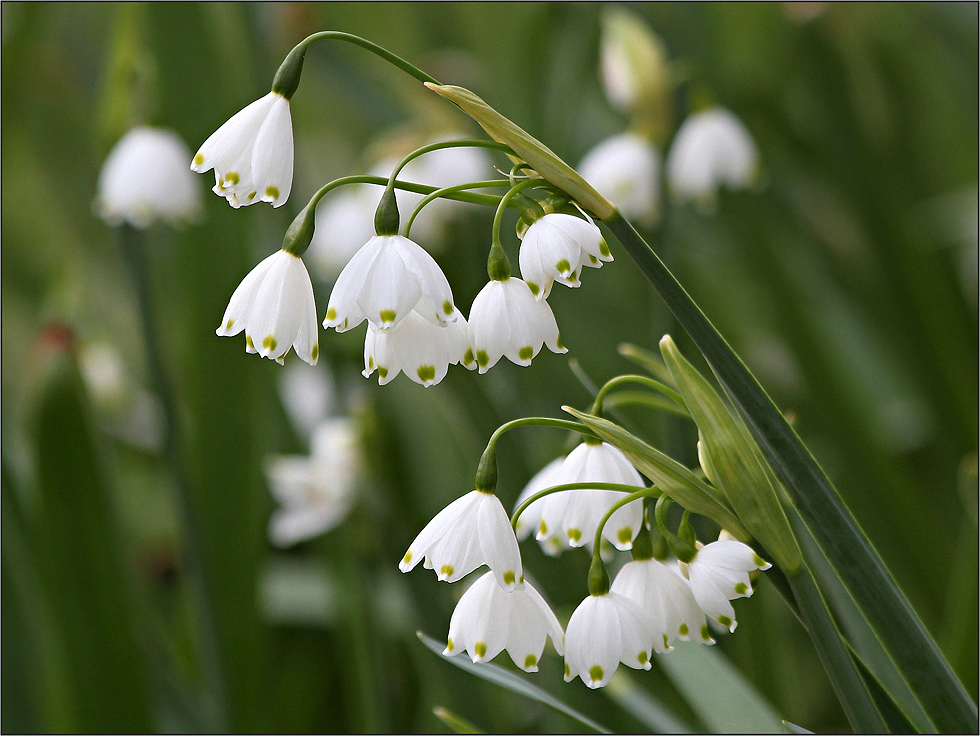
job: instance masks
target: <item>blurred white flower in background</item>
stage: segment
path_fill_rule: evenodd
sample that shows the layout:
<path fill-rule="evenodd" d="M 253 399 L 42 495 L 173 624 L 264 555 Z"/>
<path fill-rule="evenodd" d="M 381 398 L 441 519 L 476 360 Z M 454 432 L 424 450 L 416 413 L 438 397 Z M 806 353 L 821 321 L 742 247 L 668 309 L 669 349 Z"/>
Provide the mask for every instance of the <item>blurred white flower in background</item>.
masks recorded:
<path fill-rule="evenodd" d="M 328 367 L 320 367 L 312 368 L 293 362 L 284 371 L 279 382 L 279 395 L 288 416 L 299 434 L 305 438 L 309 437 L 316 426 L 326 419 L 334 405 L 335 389 L 333 376 Z"/>
<path fill-rule="evenodd" d="M 272 456 L 266 460 L 265 472 L 272 494 L 280 505 L 270 518 L 269 535 L 273 544 L 283 547 L 314 537 L 337 526 L 346 516 L 354 500 L 356 486 L 363 472 L 363 460 L 357 426 L 351 418 L 334 418 L 321 423 L 313 433 L 310 456 Z"/>
<path fill-rule="evenodd" d="M 144 229 L 158 221 L 177 226 L 199 219 L 201 214 L 201 195 L 199 186 L 194 176 L 187 168 L 189 150 L 177 134 L 169 130 L 146 127 L 134 127 L 120 139 L 106 158 L 99 176 L 94 207 L 98 215 L 109 224 L 114 226 L 126 222 L 137 228 Z"/>
<path fill-rule="evenodd" d="M 582 176 L 617 207 L 626 218 L 633 219 L 646 226 L 652 226 L 656 223 L 660 209 L 660 187 L 661 155 L 655 146 L 646 138 L 635 133 L 627 132 L 607 139 L 599 143 L 584 156 L 578 169 Z"/>
<path fill-rule="evenodd" d="M 722 185 L 737 189 L 747 188 L 756 182 L 759 165 L 759 154 L 751 135 L 739 119 L 727 109 L 715 107 L 691 115 L 683 123 L 673 139 L 666 161 L 667 177 L 672 195 L 681 200 L 694 199 L 705 205 L 710 205 Z"/>

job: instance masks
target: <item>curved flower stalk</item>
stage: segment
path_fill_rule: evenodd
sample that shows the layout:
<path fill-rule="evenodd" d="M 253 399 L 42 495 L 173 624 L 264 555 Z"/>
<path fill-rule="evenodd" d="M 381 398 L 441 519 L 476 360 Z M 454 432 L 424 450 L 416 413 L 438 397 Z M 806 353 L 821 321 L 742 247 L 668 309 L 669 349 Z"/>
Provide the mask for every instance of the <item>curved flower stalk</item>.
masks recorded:
<path fill-rule="evenodd" d="M 739 119 L 727 109 L 716 107 L 689 116 L 678 131 L 671 145 L 666 162 L 667 176 L 672 195 L 680 199 L 711 200 L 722 184 L 737 189 L 749 187 L 755 180 L 759 164 L 758 150 L 748 131 Z"/>
<path fill-rule="evenodd" d="M 361 374 L 369 378 L 377 369 L 380 386 L 389 382 L 402 372 L 413 381 L 427 387 L 437 384 L 447 375 L 449 365 L 461 363 L 468 348 L 466 322 L 462 316 L 442 327 L 434 324 L 414 310 L 394 327 L 382 329 L 369 322 L 365 339 L 364 354 L 365 369 Z M 471 367 L 475 368 L 475 362 L 471 361 Z"/>
<path fill-rule="evenodd" d="M 581 547 L 592 541 L 601 518 L 612 505 L 626 496 L 624 492 L 603 490 L 571 490 L 557 492 L 544 498 L 537 538 L 541 541 L 555 535 L 570 547 Z M 582 482 L 613 483 L 642 487 L 644 480 L 621 451 L 609 443 L 596 444 L 582 443 L 572 450 L 550 479 L 553 485 Z M 640 529 L 643 515 L 642 501 L 636 500 L 615 511 L 603 527 L 602 536 L 619 550 L 630 550 L 633 539 Z"/>
<path fill-rule="evenodd" d="M 698 550 L 695 556 L 686 566 L 686 571 L 695 600 L 708 617 L 733 632 L 737 626 L 734 609 L 729 601 L 739 598 L 752 596 L 753 591 L 749 571 L 770 569 L 771 564 L 765 561 L 749 546 L 737 541 L 723 539 L 704 546 Z"/>
<path fill-rule="evenodd" d="M 202 174 L 214 168 L 216 182 L 213 191 L 226 198 L 235 209 L 261 201 L 269 202 L 278 207 L 285 203 L 291 191 L 294 155 L 292 126 L 289 99 L 277 92 L 271 92 L 239 111 L 215 131 L 202 145 L 193 158 L 191 169 Z"/>
<path fill-rule="evenodd" d="M 579 165 L 579 171 L 597 190 L 612 201 L 625 216 L 636 220 L 648 227 L 655 225 L 660 212 L 660 186 L 661 154 L 651 141 L 637 133 L 627 132 L 605 139 L 585 154 Z"/>
<path fill-rule="evenodd" d="M 350 418 L 338 418 L 325 421 L 317 427 L 312 438 L 310 456 L 275 456 L 266 461 L 265 472 L 272 493 L 281 506 L 270 517 L 269 538 L 275 546 L 285 547 L 316 536 L 337 526 L 346 517 L 354 498 L 353 492 L 362 473 L 363 463 L 356 426 Z"/>
<path fill-rule="evenodd" d="M 143 229 L 158 221 L 178 226 L 199 219 L 201 214 L 200 189 L 194 176 L 185 167 L 190 152 L 178 135 L 169 130 L 139 126 L 131 129 L 118 141 L 104 162 L 98 181 L 95 208 L 99 216 L 111 226 L 127 222 L 134 227 Z"/>
<path fill-rule="evenodd" d="M 532 477 L 522 491 L 514 505 L 515 510 L 534 494 L 561 483 L 556 479 L 565 457 L 560 457 L 553 460 Z M 521 514 L 517 521 L 515 531 L 518 539 L 522 541 L 528 537 L 532 531 L 536 533 L 540 527 L 541 519 L 541 513 L 546 497 L 532 502 Z M 558 534 L 552 534 L 546 538 L 539 541 L 542 549 L 548 556 L 555 556 L 568 547 L 566 542 Z"/>
<path fill-rule="evenodd" d="M 399 564 L 401 572 L 410 572 L 424 557 L 424 568 L 435 570 L 440 581 L 455 582 L 485 563 L 490 568 L 501 587 L 512 590 L 524 587 L 523 571 L 518 543 L 506 513 L 499 499 L 492 493 L 474 490 L 452 502 L 438 513 L 423 529 L 412 543 Z"/>
<path fill-rule="evenodd" d="M 554 281 L 573 287 L 581 286 L 580 275 L 583 266 L 600 267 L 603 262 L 611 262 L 613 258 L 598 227 L 593 223 L 572 215 L 560 213 L 549 213 L 532 223 L 524 234 L 519 253 L 519 264 L 522 277 L 538 301 L 545 299 L 550 293 Z"/>
<path fill-rule="evenodd" d="M 646 623 L 642 609 L 632 600 L 613 592 L 597 595 L 589 595 L 574 611 L 566 627 L 565 640 L 565 681 L 569 682 L 578 676 L 588 687 L 595 689 L 607 685 L 621 662 L 631 668 L 649 670 L 653 636 Z"/>
<path fill-rule="evenodd" d="M 330 296 L 323 326 L 343 332 L 357 326 L 366 319 L 379 328 L 393 328 L 414 310 L 435 324 L 444 325 L 457 319 L 459 315 L 454 305 L 451 288 L 442 270 L 431 256 L 414 241 L 399 235 L 374 236 L 357 252 L 340 274 Z"/>
<path fill-rule="evenodd" d="M 247 352 L 273 359 L 282 365 L 285 354 L 293 347 L 300 358 L 311 365 L 316 365 L 318 355 L 317 317 L 311 280 L 302 259 L 284 250 L 279 250 L 259 263 L 243 280 L 232 295 L 216 334 L 220 336 L 233 336 L 245 331 Z"/>
<path fill-rule="evenodd" d="M 468 337 L 472 355 L 464 363 L 468 364 L 475 359 L 481 374 L 490 369 L 504 356 L 517 365 L 528 366 L 545 343 L 553 353 L 564 353 L 568 351 L 561 343 L 558 327 L 553 313 L 546 301 L 537 301 L 525 282 L 517 278 L 489 281 L 475 298 L 471 308 L 468 326 Z"/>
<path fill-rule="evenodd" d="M 636 602 L 643 611 L 652 634 L 655 651 L 662 653 L 672 650 L 671 643 L 676 639 L 699 641 L 706 644 L 714 643 L 707 625 L 704 613 L 699 606 L 686 579 L 673 569 L 653 558 L 628 562 L 619 570 L 609 590 Z"/>
<path fill-rule="evenodd" d="M 539 593 L 530 583 L 525 582 L 523 588 L 511 591 L 501 588 L 492 573 L 488 572 L 482 576 L 463 594 L 452 615 L 445 654 L 450 655 L 466 650 L 474 663 L 492 660 L 505 648 L 516 666 L 527 672 L 536 672 L 548 637 L 559 656 L 564 653 L 562 628 L 555 615 Z"/>

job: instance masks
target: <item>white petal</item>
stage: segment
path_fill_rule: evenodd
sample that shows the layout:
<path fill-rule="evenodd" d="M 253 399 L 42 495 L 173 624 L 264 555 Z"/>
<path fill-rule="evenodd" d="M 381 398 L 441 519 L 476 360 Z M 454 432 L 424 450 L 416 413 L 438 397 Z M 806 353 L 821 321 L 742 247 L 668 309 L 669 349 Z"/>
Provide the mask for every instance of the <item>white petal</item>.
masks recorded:
<path fill-rule="evenodd" d="M 254 299 L 256 288 L 277 258 L 276 252 L 262 261 L 249 272 L 233 293 L 219 326 L 216 330 L 216 334 L 220 336 L 234 336 L 246 328 L 246 316 Z"/>
<path fill-rule="evenodd" d="M 476 529 L 484 562 L 492 569 L 500 586 L 509 589 L 520 588 L 523 584 L 523 570 L 518 543 L 503 505 L 496 495 L 483 493 L 479 503 L 479 519 Z"/>
<path fill-rule="evenodd" d="M 578 169 L 584 178 L 613 203 L 627 218 L 639 220 L 649 227 L 655 223 L 659 210 L 660 193 L 659 188 L 661 162 L 658 150 L 646 139 L 633 133 L 624 133 L 610 138 L 600 143 L 590 150 L 582 160 Z"/>
<path fill-rule="evenodd" d="M 328 301 L 326 317 L 322 323 L 325 328 L 335 328 L 339 333 L 357 326 L 365 319 L 365 315 L 357 303 L 358 298 L 370 271 L 385 242 L 383 238 L 375 236 L 368 240 L 349 261 L 337 279 Z"/>
<path fill-rule="evenodd" d="M 294 150 L 289 100 L 277 95 L 255 140 L 252 156 L 252 175 L 258 189 L 258 197 L 263 201 L 270 202 L 277 208 L 286 202 L 291 190 Z"/>
<path fill-rule="evenodd" d="M 396 236 L 383 237 L 381 246 L 365 277 L 363 285 L 357 297 L 357 303 L 369 320 L 379 327 L 392 327 L 409 314 L 421 297 L 421 290 L 417 279 L 408 271 L 397 246 Z"/>
<path fill-rule="evenodd" d="M 251 103 L 234 115 L 214 132 L 201 146 L 191 166 L 192 170 L 202 174 L 214 167 L 217 173 L 223 175 L 229 165 L 238 159 L 246 148 L 250 150 L 265 118 L 278 96 L 271 93 Z"/>

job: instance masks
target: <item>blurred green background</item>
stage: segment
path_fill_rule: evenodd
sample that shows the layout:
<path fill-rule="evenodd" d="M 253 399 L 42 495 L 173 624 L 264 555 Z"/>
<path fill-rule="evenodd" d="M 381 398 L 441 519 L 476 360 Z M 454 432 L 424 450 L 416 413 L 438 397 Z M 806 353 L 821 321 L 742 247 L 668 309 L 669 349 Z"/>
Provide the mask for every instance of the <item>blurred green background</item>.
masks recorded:
<path fill-rule="evenodd" d="M 424 389 L 400 377 L 384 388 L 360 377 L 363 332 L 320 334 L 321 366 L 333 371 L 340 411 L 355 411 L 365 430 L 369 470 L 353 512 L 341 527 L 284 552 L 269 545 L 265 531 L 273 504 L 261 468 L 267 454 L 306 452 L 277 397 L 280 366 L 244 354 L 242 340 L 218 339 L 214 332 L 231 292 L 252 266 L 278 246 L 289 221 L 321 183 L 369 168 L 371 147 L 394 131 L 437 120 L 476 135 L 469 122 L 406 76 L 352 46 L 325 43 L 312 51 L 292 107 L 297 156 L 293 194 L 281 210 L 260 205 L 236 211 L 208 192 L 204 222 L 180 231 L 148 230 L 147 255 L 165 370 L 172 381 L 212 630 L 204 630 L 172 477 L 166 469 L 136 298 L 113 232 L 91 213 L 98 171 L 111 145 L 137 118 L 176 130 L 193 150 L 230 115 L 267 91 L 278 63 L 294 44 L 315 30 L 336 29 L 367 36 L 445 81 L 471 88 L 570 162 L 627 124 L 605 101 L 597 74 L 599 4 L 35 4 L 2 4 L 2 436 L 3 440 L 2 725 L 3 731 L 441 732 L 431 708 L 442 705 L 486 730 L 508 732 L 577 731 L 581 725 L 540 705 L 460 672 L 419 643 L 416 629 L 443 640 L 460 586 L 439 585 L 429 571 L 400 575 L 396 564 L 416 533 L 445 504 L 470 489 L 482 445 L 500 422 L 531 414 L 559 416 L 562 403 L 587 408 L 590 395 L 568 360 L 598 384 L 632 368 L 616 351 L 622 341 L 652 349 L 672 324 L 653 289 L 614 242 L 615 264 L 588 273 L 581 290 L 556 289 L 550 298 L 569 356 L 542 353 L 528 369 L 504 361 L 483 377 L 456 368 L 437 388 Z M 682 4 L 630 5 L 659 35 L 685 81 L 678 90 L 674 126 L 703 91 L 741 117 L 759 145 L 768 183 L 762 192 L 724 194 L 713 215 L 672 205 L 656 244 L 677 276 L 783 409 L 832 479 L 973 697 L 977 697 L 977 424 L 978 20 L 976 4 Z M 849 728 L 807 635 L 764 578 L 754 598 L 736 605 L 739 627 L 716 646 L 783 718 L 818 732 Z M 483 284 L 491 214 L 472 207 L 452 225 L 439 259 L 465 312 Z M 499 495 L 509 506 L 530 476 L 565 448 L 565 435 L 528 428 L 501 440 Z M 615 731 L 650 730 L 610 693 L 561 682 L 561 662 L 550 649 L 533 681 Z M 587 554 L 570 552 L 553 561 L 526 542 L 525 563 L 563 622 L 586 593 Z M 69 358 L 96 344 L 117 349 L 128 384 L 122 397 L 92 401 L 81 388 Z M 629 679 L 697 730 L 710 728 L 719 716 L 656 666 Z M 658 444 L 692 467 L 696 462 L 690 428 L 629 414 Z M 330 283 L 316 281 L 317 305 L 325 306 Z M 133 78 L 117 73 L 122 59 L 139 72 Z"/>

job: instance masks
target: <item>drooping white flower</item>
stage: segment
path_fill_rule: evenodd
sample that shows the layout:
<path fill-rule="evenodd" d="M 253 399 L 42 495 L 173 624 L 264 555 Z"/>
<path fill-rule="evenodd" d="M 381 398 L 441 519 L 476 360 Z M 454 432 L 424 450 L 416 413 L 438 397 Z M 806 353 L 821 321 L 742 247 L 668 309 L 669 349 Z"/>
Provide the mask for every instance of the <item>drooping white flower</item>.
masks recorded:
<path fill-rule="evenodd" d="M 451 618 L 445 656 L 466 650 L 474 663 L 492 660 L 505 648 L 516 666 L 527 672 L 535 672 L 549 636 L 558 655 L 563 655 L 563 632 L 556 617 L 546 602 L 530 583 L 526 582 L 522 589 L 512 591 L 501 588 L 492 573 L 488 572 L 478 579 L 460 598 Z"/>
<path fill-rule="evenodd" d="M 519 253 L 520 268 L 523 279 L 538 300 L 547 298 L 555 280 L 571 287 L 579 287 L 582 266 L 601 267 L 602 263 L 614 260 L 599 229 L 594 223 L 571 215 L 560 213 L 549 213 L 532 223 L 524 234 Z"/>
<path fill-rule="evenodd" d="M 610 592 L 603 595 L 589 595 L 574 611 L 566 627 L 565 640 L 565 681 L 569 682 L 578 675 L 588 687 L 595 689 L 607 685 L 621 662 L 631 668 L 649 670 L 653 636 L 645 622 L 643 612 L 635 602 L 616 593 Z"/>
<path fill-rule="evenodd" d="M 179 225 L 199 219 L 201 212 L 200 190 L 196 179 L 185 167 L 190 151 L 174 131 L 144 127 L 133 127 L 118 141 L 106 159 L 99 176 L 95 209 L 99 216 L 112 226 L 126 221 L 136 228 L 145 228 L 158 221 Z"/>
<path fill-rule="evenodd" d="M 305 256 L 310 261 L 311 269 L 325 279 L 334 280 L 360 248 L 375 235 L 374 218 L 382 188 L 366 184 L 346 186 L 327 195 L 317 206 L 314 235 Z"/>
<path fill-rule="evenodd" d="M 536 493 L 558 484 L 554 479 L 565 458 L 560 456 L 549 463 L 531 478 L 519 496 L 515 504 L 515 510 L 526 500 Z M 532 531 L 536 533 L 540 526 L 542 508 L 547 497 L 532 502 L 522 513 L 517 522 L 515 530 L 519 540 L 524 540 Z M 543 551 L 550 556 L 555 556 L 567 547 L 566 543 L 560 536 L 552 534 L 545 539 L 539 540 Z"/>
<path fill-rule="evenodd" d="M 465 320 L 460 314 L 456 321 L 443 326 L 436 325 L 413 310 L 406 318 L 393 327 L 381 329 L 369 322 L 365 339 L 364 354 L 365 370 L 361 373 L 367 378 L 378 370 L 380 386 L 386 384 L 402 372 L 413 381 L 427 387 L 439 383 L 447 374 L 449 365 L 461 363 L 468 346 Z"/>
<path fill-rule="evenodd" d="M 748 572 L 769 569 L 772 565 L 765 561 L 749 546 L 737 541 L 724 539 L 706 545 L 697 550 L 695 557 L 685 566 L 692 592 L 699 606 L 709 618 L 734 631 L 737 625 L 734 609 L 729 601 L 738 598 L 752 596 L 753 590 Z"/>
<path fill-rule="evenodd" d="M 538 301 L 524 281 L 513 277 L 502 281 L 492 280 L 477 295 L 472 304 L 468 326 L 469 343 L 481 374 L 493 367 L 503 355 L 517 365 L 528 366 L 544 344 L 554 353 L 564 353 L 568 351 L 561 343 L 558 327 L 553 313 L 546 301 Z"/>
<path fill-rule="evenodd" d="M 759 155 L 752 137 L 738 118 L 727 109 L 716 107 L 689 116 L 681 126 L 674 138 L 666 161 L 667 175 L 672 194 L 681 199 L 710 200 L 722 184 L 737 189 L 749 187 L 753 182 L 758 168 Z"/>
<path fill-rule="evenodd" d="M 431 256 L 413 240 L 397 235 L 372 237 L 354 256 L 340 274 L 330 296 L 324 326 L 342 332 L 357 326 L 365 319 L 381 329 L 394 327 L 414 310 L 423 317 L 441 326 L 458 319 L 459 314 L 454 305 L 451 288 L 442 270 Z"/>
<path fill-rule="evenodd" d="M 245 330 L 247 352 L 273 359 L 282 364 L 285 355 L 292 346 L 300 358 L 311 365 L 316 365 L 318 354 L 317 318 L 311 280 L 302 259 L 284 250 L 279 250 L 259 263 L 243 280 L 233 294 L 216 333 L 220 336 L 234 336 Z"/>
<path fill-rule="evenodd" d="M 704 613 L 698 605 L 687 581 L 673 570 L 655 559 L 630 561 L 621 568 L 609 589 L 636 602 L 643 611 L 652 634 L 654 648 L 659 654 L 671 650 L 671 642 L 676 638 L 699 641 L 708 644 L 714 643 L 707 626 Z"/>
<path fill-rule="evenodd" d="M 319 366 L 314 370 L 292 363 L 284 371 L 278 383 L 279 395 L 288 416 L 299 434 L 304 437 L 309 436 L 313 431 L 330 413 L 334 403 L 335 388 L 332 374 L 328 366 Z"/>
<path fill-rule="evenodd" d="M 214 168 L 216 183 L 212 191 L 226 198 L 233 208 L 237 208 L 262 201 L 269 202 L 278 207 L 285 203 L 291 191 L 294 155 L 291 117 L 289 101 L 277 92 L 271 92 L 265 96 L 253 102 L 231 117 L 206 140 L 194 157 L 191 167 L 194 172 L 203 173 Z"/>
<path fill-rule="evenodd" d="M 592 541 L 599 523 L 604 515 L 613 504 L 625 497 L 626 492 L 603 490 L 568 490 L 546 496 L 541 511 L 541 518 L 537 537 L 540 541 L 556 534 L 571 547 L 580 547 Z M 622 452 L 608 442 L 594 445 L 582 442 L 567 456 L 560 467 L 550 479 L 554 485 L 584 482 L 614 483 L 643 487 L 643 479 Z M 642 500 L 636 500 L 615 511 L 603 527 L 602 536 L 619 550 L 629 550 L 642 522 Z"/>
<path fill-rule="evenodd" d="M 438 513 L 423 529 L 412 543 L 399 564 L 401 572 L 410 572 L 424 557 L 424 568 L 435 570 L 440 581 L 455 582 L 485 563 L 490 568 L 499 584 L 504 588 L 513 589 L 523 587 L 523 570 L 517 540 L 501 502 L 494 494 L 475 490 L 452 502 Z"/>
<path fill-rule="evenodd" d="M 638 134 L 627 132 L 602 141 L 587 153 L 579 165 L 579 172 L 595 188 L 617 206 L 623 215 L 649 226 L 655 224 L 660 210 L 660 181 L 661 158 L 659 151 L 650 141 Z"/>
<path fill-rule="evenodd" d="M 350 418 L 329 419 L 317 427 L 311 441 L 311 452 L 309 456 L 276 456 L 266 461 L 265 472 L 272 493 L 280 505 L 269 521 L 269 536 L 273 544 L 284 547 L 318 535 L 336 526 L 346 517 L 354 498 L 353 491 L 362 472 L 363 463 L 356 426 Z"/>

